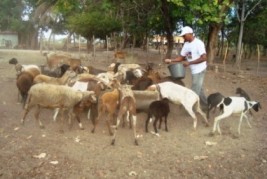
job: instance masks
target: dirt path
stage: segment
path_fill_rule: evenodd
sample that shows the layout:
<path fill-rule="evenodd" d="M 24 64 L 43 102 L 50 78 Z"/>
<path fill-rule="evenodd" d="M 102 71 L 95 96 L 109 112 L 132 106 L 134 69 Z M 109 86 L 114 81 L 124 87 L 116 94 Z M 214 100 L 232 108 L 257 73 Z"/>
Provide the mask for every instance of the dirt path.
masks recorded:
<path fill-rule="evenodd" d="M 263 108 L 259 113 L 255 113 L 255 118 L 252 122 L 252 130 L 244 122 L 241 128 L 241 136 L 237 135 L 238 116 L 233 116 L 221 122 L 222 136 L 216 135 L 212 138 L 208 135 L 214 120 L 210 121 L 211 127 L 206 127 L 199 119 L 197 130 L 193 131 L 193 121 L 182 107 L 171 105 L 171 112 L 168 122 L 169 132 L 160 131 L 160 138 L 144 131 L 144 126 L 146 114 L 142 113 L 138 114 L 138 124 L 139 146 L 134 146 L 133 133 L 128 127 L 119 129 L 116 146 L 110 146 L 111 138 L 107 133 L 107 129 L 104 121 L 100 121 L 95 134 L 91 134 L 92 123 L 86 119 L 86 113 L 82 118 L 85 129 L 80 131 L 75 121 L 70 131 L 66 121 L 52 122 L 52 110 L 42 110 L 40 117 L 45 125 L 45 129 L 40 129 L 34 119 L 32 110 L 28 116 L 23 127 L 20 123 L 22 106 L 17 100 L 17 89 L 15 83 L 15 72 L 13 67 L 7 63 L 11 57 L 16 57 L 22 63 L 27 64 L 31 63 L 44 64 L 44 58 L 38 51 L 6 51 L 0 50 L 0 83 L 1 87 L 0 100 L 0 117 L 1 121 L 0 128 L 0 178 L 109 178 L 265 178 L 267 174 L 267 117 L 266 113 L 267 99 L 267 76 L 263 74 L 260 78 L 255 75 L 255 68 L 244 73 L 241 77 L 229 72 L 224 74 L 208 71 L 205 83 L 207 94 L 218 91 L 227 96 L 234 95 L 236 87 L 242 87 L 249 93 L 252 98 L 261 102 Z M 84 62 L 106 68 L 108 55 L 99 54 L 97 60 Z M 141 63 L 155 59 L 159 59 L 158 56 L 148 55 L 141 56 L 139 51 L 137 60 Z M 190 75 L 187 70 L 185 84 L 190 87 Z M 212 142 L 216 145 L 206 145 L 206 142 Z M 263 66 L 266 72 L 267 66 Z M 152 130 L 152 124 L 148 127 Z"/>

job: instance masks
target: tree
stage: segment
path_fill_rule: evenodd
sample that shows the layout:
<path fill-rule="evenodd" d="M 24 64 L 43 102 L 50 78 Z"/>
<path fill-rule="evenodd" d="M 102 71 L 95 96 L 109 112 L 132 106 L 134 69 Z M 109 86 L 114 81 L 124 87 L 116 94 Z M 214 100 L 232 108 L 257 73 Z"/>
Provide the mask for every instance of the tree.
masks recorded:
<path fill-rule="evenodd" d="M 245 22 L 247 18 L 254 9 L 260 4 L 262 0 L 254 1 L 253 0 L 252 6 L 248 6 L 248 2 L 245 0 L 235 1 L 236 9 L 236 13 L 238 20 L 240 24 L 239 36 L 238 40 L 236 56 L 236 65 L 240 71 L 241 61 L 241 55 L 242 41 L 243 37 L 244 29 Z"/>

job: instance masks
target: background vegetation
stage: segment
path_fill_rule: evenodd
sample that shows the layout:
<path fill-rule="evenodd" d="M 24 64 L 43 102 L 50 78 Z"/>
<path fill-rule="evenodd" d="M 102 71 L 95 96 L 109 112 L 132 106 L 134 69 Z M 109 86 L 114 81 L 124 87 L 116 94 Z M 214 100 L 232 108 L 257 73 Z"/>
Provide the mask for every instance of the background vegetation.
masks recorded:
<path fill-rule="evenodd" d="M 54 34 L 67 34 L 69 38 L 72 35 L 84 37 L 87 41 L 87 49 L 90 50 L 94 38 L 102 39 L 105 43 L 108 36 L 112 45 L 122 49 L 131 46 L 146 49 L 150 38 L 155 34 L 164 35 L 167 39 L 167 49 L 166 57 L 170 57 L 174 46 L 173 35 L 179 33 L 182 26 L 188 25 L 193 27 L 197 36 L 204 40 L 207 46 L 209 63 L 213 63 L 216 55 L 223 55 L 224 47 L 229 46 L 236 49 L 235 61 L 237 65 L 240 63 L 241 55 L 249 57 L 255 54 L 257 45 L 261 49 L 262 55 L 266 56 L 267 44 L 267 0 L 193 0 L 189 1 L 183 0 L 74 0 L 0 0 L 0 31 L 16 31 L 19 35 L 19 43 L 27 48 L 35 49 L 39 48 L 41 38 L 45 31 L 52 30 L 51 36 Z"/>

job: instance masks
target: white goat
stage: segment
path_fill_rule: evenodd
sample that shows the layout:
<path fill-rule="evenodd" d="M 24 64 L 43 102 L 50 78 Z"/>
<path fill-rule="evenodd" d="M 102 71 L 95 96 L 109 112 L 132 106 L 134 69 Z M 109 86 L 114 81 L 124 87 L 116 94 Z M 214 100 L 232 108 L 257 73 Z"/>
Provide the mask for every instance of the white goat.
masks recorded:
<path fill-rule="evenodd" d="M 238 128 L 238 132 L 240 135 L 240 129 L 243 118 L 244 116 L 247 120 L 247 122 L 250 128 L 251 126 L 248 119 L 248 118 L 246 114 L 250 109 L 254 109 L 257 113 L 260 107 L 261 109 L 260 103 L 255 101 L 248 101 L 243 97 L 225 97 L 218 105 L 223 111 L 223 113 L 215 118 L 214 120 L 214 124 L 213 129 L 211 134 L 214 134 L 217 128 L 220 135 L 221 133 L 221 132 L 219 124 L 221 120 L 233 114 L 240 114 L 240 118 Z"/>
<path fill-rule="evenodd" d="M 194 120 L 193 125 L 194 129 L 196 129 L 197 123 L 197 119 L 195 114 L 193 110 L 194 105 L 196 104 L 196 111 L 199 112 L 204 119 L 206 123 L 206 125 L 209 125 L 206 117 L 203 111 L 201 110 L 200 105 L 200 99 L 198 95 L 193 91 L 192 90 L 180 85 L 176 84 L 172 82 L 164 82 L 156 84 L 149 86 L 148 89 L 149 90 L 158 90 L 160 93 L 162 98 L 168 98 L 170 102 L 174 103 L 175 104 L 182 104 L 187 112 L 188 112 L 193 119 Z"/>

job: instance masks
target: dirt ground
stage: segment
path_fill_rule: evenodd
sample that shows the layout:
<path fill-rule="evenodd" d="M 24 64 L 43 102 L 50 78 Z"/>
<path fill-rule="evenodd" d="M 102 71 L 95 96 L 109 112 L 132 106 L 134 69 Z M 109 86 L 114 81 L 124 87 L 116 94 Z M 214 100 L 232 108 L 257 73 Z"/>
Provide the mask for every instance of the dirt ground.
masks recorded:
<path fill-rule="evenodd" d="M 216 92 L 220 92 L 226 96 L 234 96 L 236 87 L 241 87 L 246 90 L 253 100 L 260 101 L 263 108 L 257 113 L 255 111 L 251 129 L 244 121 L 241 127 L 241 135 L 238 137 L 237 128 L 239 117 L 233 116 L 226 119 L 221 122 L 222 135 L 209 136 L 213 123 L 213 118 L 219 113 L 212 113 L 210 121 L 210 127 L 205 127 L 200 118 L 198 122 L 197 131 L 193 130 L 193 121 L 181 106 L 171 105 L 171 111 L 168 121 L 169 132 L 160 131 L 160 137 L 144 132 L 146 113 L 138 114 L 137 130 L 139 137 L 139 146 L 134 146 L 133 133 L 128 127 L 119 129 L 115 147 L 110 145 L 111 139 L 107 132 L 106 126 L 103 120 L 100 121 L 95 134 L 91 134 L 92 122 L 86 119 L 86 113 L 81 117 L 85 130 L 80 130 L 75 120 L 70 130 L 66 121 L 52 121 L 53 110 L 46 109 L 41 112 L 40 117 L 45 125 L 45 129 L 40 129 L 33 116 L 34 110 L 30 112 L 23 127 L 20 123 L 22 115 L 22 105 L 18 103 L 15 71 L 14 66 L 7 63 L 10 58 L 16 57 L 21 64 L 45 64 L 45 59 L 38 51 L 8 50 L 0 50 L 0 82 L 1 86 L 0 99 L 0 178 L 113 178 L 247 178 L 267 178 L 267 116 L 266 112 L 267 100 L 267 61 L 262 62 L 258 75 L 256 73 L 257 66 L 256 61 L 243 61 L 243 71 L 241 75 L 234 73 L 232 65 L 227 65 L 226 72 L 220 68 L 218 74 L 211 70 L 207 71 L 205 82 L 206 95 Z M 90 64 L 105 69 L 112 59 L 112 52 L 98 52 L 94 59 L 89 53 L 87 60 L 82 63 L 86 65 Z M 154 52 L 135 51 L 133 60 L 140 63 L 151 62 L 160 63 L 161 56 Z M 187 68 L 185 81 L 186 86 L 190 87 L 190 72 Z M 152 123 L 148 127 L 152 131 Z M 168 71 L 164 66 L 162 70 Z"/>

